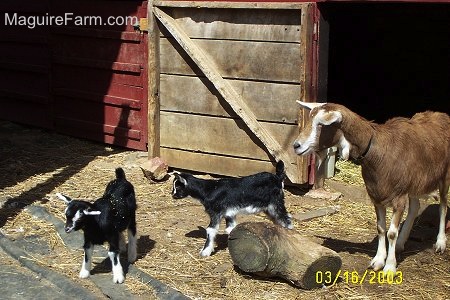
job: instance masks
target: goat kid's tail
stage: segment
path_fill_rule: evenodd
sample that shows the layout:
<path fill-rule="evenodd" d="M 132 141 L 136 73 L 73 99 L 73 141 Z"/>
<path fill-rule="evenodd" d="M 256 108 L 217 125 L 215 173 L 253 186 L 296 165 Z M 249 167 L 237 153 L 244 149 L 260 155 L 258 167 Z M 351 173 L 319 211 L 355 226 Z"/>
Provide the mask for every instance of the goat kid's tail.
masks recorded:
<path fill-rule="evenodd" d="M 277 162 L 276 167 L 276 174 L 281 180 L 285 180 L 284 179 L 286 175 L 285 174 L 284 164 L 282 160 L 281 160 Z"/>
<path fill-rule="evenodd" d="M 115 171 L 116 177 L 118 180 L 125 179 L 125 173 L 123 169 L 119 167 L 120 168 L 116 168 Z"/>

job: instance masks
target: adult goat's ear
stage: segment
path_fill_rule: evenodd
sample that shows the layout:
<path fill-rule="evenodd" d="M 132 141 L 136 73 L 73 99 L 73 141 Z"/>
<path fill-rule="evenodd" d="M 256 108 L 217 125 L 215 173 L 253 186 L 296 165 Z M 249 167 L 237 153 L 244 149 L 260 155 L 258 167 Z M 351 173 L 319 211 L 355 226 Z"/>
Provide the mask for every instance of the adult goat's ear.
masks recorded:
<path fill-rule="evenodd" d="M 64 195 L 60 193 L 56 193 L 56 195 L 59 199 L 63 200 L 66 204 L 68 204 L 73 200 L 67 196 Z"/>
<path fill-rule="evenodd" d="M 86 208 L 83 212 L 83 214 L 88 215 L 100 215 L 101 213 L 101 211 L 91 211 L 87 209 Z"/>
<path fill-rule="evenodd" d="M 337 111 L 330 111 L 320 110 L 315 117 L 318 124 L 325 125 L 330 125 L 334 123 L 340 123 L 342 120 L 342 116 L 341 112 Z"/>
<path fill-rule="evenodd" d="M 308 102 L 304 102 L 300 101 L 297 100 L 296 102 L 302 107 L 306 108 L 310 110 L 314 109 L 314 108 L 322 106 L 327 103 Z"/>

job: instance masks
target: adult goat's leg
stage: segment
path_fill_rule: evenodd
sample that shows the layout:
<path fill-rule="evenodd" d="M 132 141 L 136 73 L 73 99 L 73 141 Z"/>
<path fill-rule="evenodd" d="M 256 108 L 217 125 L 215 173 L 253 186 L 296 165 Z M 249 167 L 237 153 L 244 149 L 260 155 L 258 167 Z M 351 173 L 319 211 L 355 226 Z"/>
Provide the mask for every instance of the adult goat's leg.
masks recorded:
<path fill-rule="evenodd" d="M 404 249 L 404 245 L 408 238 L 411 230 L 412 228 L 420 206 L 419 198 L 413 197 L 415 198 L 411 197 L 409 199 L 409 204 L 408 213 L 397 240 L 396 245 L 396 252 L 399 253 L 403 251 Z"/>
<path fill-rule="evenodd" d="M 377 252 L 375 256 L 370 263 L 370 267 L 377 271 L 384 267 L 386 258 L 386 244 L 385 240 L 386 226 L 386 208 L 382 205 L 375 205 L 375 208 L 377 220 L 378 244 Z"/>
<path fill-rule="evenodd" d="M 437 240 L 435 246 L 435 251 L 438 253 L 442 253 L 445 251 L 446 247 L 446 243 L 447 239 L 445 231 L 446 224 L 447 204 L 447 194 L 449 190 L 449 183 L 442 182 L 439 187 L 440 200 L 439 213 L 440 222 L 439 223 L 439 231 L 437 236 Z"/>
<path fill-rule="evenodd" d="M 393 213 L 390 226 L 387 235 L 389 244 L 388 248 L 388 252 L 385 265 L 382 271 L 386 274 L 391 273 L 395 274 L 397 265 L 396 260 L 396 253 L 395 249 L 399 233 L 399 227 L 405 207 L 406 203 L 407 196 L 406 195 L 394 200 L 393 207 Z"/>

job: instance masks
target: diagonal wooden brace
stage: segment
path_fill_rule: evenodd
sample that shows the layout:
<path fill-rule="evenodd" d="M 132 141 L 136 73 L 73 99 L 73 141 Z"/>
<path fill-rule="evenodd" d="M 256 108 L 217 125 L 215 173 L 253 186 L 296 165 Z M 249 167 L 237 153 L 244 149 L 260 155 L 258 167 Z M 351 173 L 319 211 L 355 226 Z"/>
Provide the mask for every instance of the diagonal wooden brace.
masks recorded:
<path fill-rule="evenodd" d="M 227 80 L 222 77 L 215 66 L 210 60 L 208 56 L 193 42 L 175 20 L 160 9 L 155 6 L 153 10 L 155 16 L 196 64 L 220 94 L 229 104 L 234 111 L 244 122 L 259 140 L 264 144 L 268 151 L 277 161 L 282 160 L 285 164 L 286 174 L 291 181 L 296 182 L 298 177 L 296 166 L 292 164 L 289 155 L 283 150 L 279 144 L 271 135 L 257 120 L 254 114 L 241 97 L 234 89 Z"/>

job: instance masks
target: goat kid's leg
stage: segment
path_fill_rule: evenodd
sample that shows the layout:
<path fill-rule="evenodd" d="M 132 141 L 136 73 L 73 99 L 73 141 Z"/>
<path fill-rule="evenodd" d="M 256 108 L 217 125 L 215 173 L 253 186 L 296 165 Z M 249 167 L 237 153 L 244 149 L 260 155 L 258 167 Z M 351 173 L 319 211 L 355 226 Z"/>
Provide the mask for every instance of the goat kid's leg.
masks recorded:
<path fill-rule="evenodd" d="M 119 242 L 119 234 L 118 234 L 114 236 L 109 240 L 110 247 L 109 248 L 108 255 L 110 259 L 112 264 L 113 280 L 114 283 L 123 283 L 124 281 L 124 276 L 123 269 L 120 262 L 120 257 L 118 244 Z"/>
<path fill-rule="evenodd" d="M 204 246 L 200 253 L 201 256 L 205 257 L 210 256 L 214 249 L 215 242 L 215 238 L 219 229 L 220 219 L 219 217 L 211 217 L 211 220 L 209 225 L 207 229 L 206 228 L 207 236 L 206 241 Z"/>
<path fill-rule="evenodd" d="M 120 253 L 125 253 L 126 251 L 126 243 L 125 238 L 123 232 L 122 232 L 120 233 L 119 234 L 119 247 Z"/>
<path fill-rule="evenodd" d="M 386 274 L 390 273 L 395 274 L 397 269 L 396 270 L 397 265 L 396 258 L 396 245 L 399 233 L 399 226 L 401 221 L 405 206 L 406 202 L 406 198 L 401 198 L 403 199 L 398 199 L 399 201 L 398 205 L 394 205 L 393 209 L 393 213 L 391 221 L 390 227 L 387 234 L 389 245 L 388 250 L 388 254 L 386 259 L 386 263 L 382 271 Z"/>
<path fill-rule="evenodd" d="M 94 247 L 93 244 L 89 243 L 85 243 L 84 248 L 84 254 L 82 264 L 82 266 L 79 274 L 79 278 L 87 278 L 91 275 L 90 274 L 92 259 L 93 251 Z"/>
<path fill-rule="evenodd" d="M 127 231 L 128 235 L 128 262 L 131 263 L 135 262 L 137 258 L 137 234 L 136 225 L 135 221 L 130 224 Z"/>
<path fill-rule="evenodd" d="M 280 203 L 274 204 L 269 204 L 267 208 L 267 212 L 266 212 L 273 221 L 278 224 L 285 228 L 292 229 L 293 227 L 290 214 L 289 215 L 284 205 L 284 202 Z"/>
<path fill-rule="evenodd" d="M 232 230 L 233 230 L 236 225 L 236 221 L 235 216 L 227 216 L 225 217 L 226 225 L 226 230 L 225 230 L 227 234 L 230 234 Z"/>
<path fill-rule="evenodd" d="M 445 231 L 446 224 L 447 204 L 447 194 L 449 189 L 449 185 L 444 183 L 441 183 L 439 189 L 440 197 L 439 216 L 440 220 L 439 225 L 439 231 L 437 236 L 437 240 L 435 245 L 435 249 L 436 253 L 444 253 L 444 252 L 446 248 L 446 243 L 447 239 Z"/>
<path fill-rule="evenodd" d="M 375 206 L 377 221 L 378 243 L 377 253 L 370 263 L 370 267 L 377 271 L 384 267 L 387 254 L 386 251 L 385 232 L 386 234 L 386 208 L 380 204 Z"/>
<path fill-rule="evenodd" d="M 408 238 L 412 228 L 420 206 L 419 198 L 411 198 L 410 196 L 409 200 L 409 204 L 408 213 L 397 240 L 396 244 L 396 248 L 395 248 L 397 253 L 401 253 L 404 249 L 405 242 L 406 242 Z"/>

